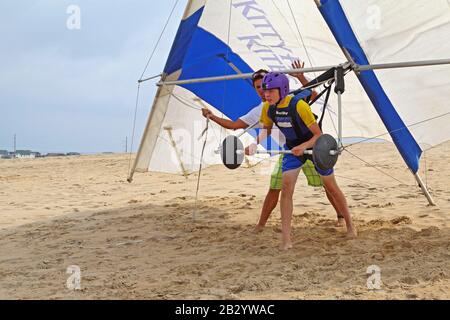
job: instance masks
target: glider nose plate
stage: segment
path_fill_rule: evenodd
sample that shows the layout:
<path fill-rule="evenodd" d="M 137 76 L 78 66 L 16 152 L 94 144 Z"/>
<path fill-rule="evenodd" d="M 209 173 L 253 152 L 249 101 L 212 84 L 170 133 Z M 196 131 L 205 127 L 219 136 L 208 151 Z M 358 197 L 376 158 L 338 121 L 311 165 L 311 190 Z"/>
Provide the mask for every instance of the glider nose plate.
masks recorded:
<path fill-rule="evenodd" d="M 221 150 L 221 156 L 223 164 L 229 169 L 235 169 L 239 167 L 243 163 L 245 155 L 244 154 L 244 148 L 242 143 L 238 137 L 232 135 L 225 138 L 222 143 Z M 241 152 L 236 152 L 239 150 Z"/>
<path fill-rule="evenodd" d="M 334 167 L 338 159 L 339 154 L 337 151 L 334 155 L 330 154 L 330 150 L 338 150 L 338 145 L 334 137 L 328 134 L 323 134 L 316 140 L 313 151 L 313 159 L 317 167 L 323 170 L 327 170 Z"/>

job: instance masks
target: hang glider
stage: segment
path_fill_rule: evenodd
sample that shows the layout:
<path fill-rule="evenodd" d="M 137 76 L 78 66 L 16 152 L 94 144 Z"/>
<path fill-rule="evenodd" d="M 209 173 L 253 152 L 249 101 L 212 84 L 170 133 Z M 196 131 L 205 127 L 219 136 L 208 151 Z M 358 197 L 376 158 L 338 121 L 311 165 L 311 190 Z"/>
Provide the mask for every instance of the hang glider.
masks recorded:
<path fill-rule="evenodd" d="M 262 68 L 274 71 L 288 71 L 293 60 L 300 58 L 309 66 L 302 71 L 310 72 L 313 77 L 330 68 L 347 63 L 354 70 L 345 77 L 346 92 L 343 96 L 332 95 L 323 127 L 324 132 L 350 137 L 372 137 L 389 132 L 384 138 L 394 142 L 409 169 L 418 179 L 419 163 L 423 151 L 450 139 L 450 98 L 450 40 L 450 6 L 447 0 L 390 1 L 386 0 L 280 0 L 192 0 L 188 3 L 166 64 L 137 155 L 129 177 L 130 182 L 135 172 L 157 171 L 186 174 L 198 170 L 203 142 L 200 138 L 206 122 L 198 109 L 205 106 L 229 119 L 235 120 L 259 104 L 260 100 L 248 78 L 253 71 Z M 222 138 L 229 133 L 213 126 L 207 140 L 203 160 L 206 165 L 222 163 L 220 157 L 215 151 Z M 342 132 L 335 132 L 334 125 L 341 122 Z M 426 68 L 397 68 L 427 64 Z M 342 116 L 338 118 L 338 108 L 342 104 Z"/>

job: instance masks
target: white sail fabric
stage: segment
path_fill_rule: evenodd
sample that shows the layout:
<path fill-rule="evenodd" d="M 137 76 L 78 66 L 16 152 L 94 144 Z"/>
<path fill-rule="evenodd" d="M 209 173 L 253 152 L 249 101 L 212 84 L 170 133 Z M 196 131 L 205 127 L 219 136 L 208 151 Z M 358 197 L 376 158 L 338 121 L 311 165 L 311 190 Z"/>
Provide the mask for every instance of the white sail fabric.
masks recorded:
<path fill-rule="evenodd" d="M 234 63 L 227 61 L 236 73 L 247 71 L 238 69 L 236 59 L 254 70 L 262 68 L 276 70 L 289 68 L 293 60 L 300 59 L 309 67 L 336 65 L 345 62 L 346 58 L 313 0 L 280 1 L 264 0 L 210 0 L 206 1 L 189 1 L 179 34 L 183 36 L 176 39 L 166 69 L 167 74 L 163 80 L 178 80 L 180 75 L 199 74 L 215 68 L 205 47 L 198 53 L 192 45 L 201 46 L 204 32 L 208 36 L 204 43 L 209 43 L 211 37 L 216 38 L 228 48 L 223 54 L 225 60 L 234 52 Z M 450 8 L 447 0 L 424 1 L 342 0 L 341 4 L 352 27 L 370 62 L 379 63 L 450 58 L 450 43 L 447 38 L 450 33 Z M 232 92 L 226 84 L 209 83 L 211 90 L 186 86 L 164 86 L 158 91 L 135 164 L 136 171 L 156 170 L 166 172 L 182 172 L 182 166 L 189 172 L 198 169 L 204 138 L 198 139 L 205 125 L 205 121 L 197 107 L 207 106 L 219 116 L 222 112 L 234 119 L 252 109 L 256 104 L 237 110 L 230 105 L 224 105 L 221 100 L 213 105 L 207 102 L 212 99 L 198 92 L 221 92 L 226 96 L 239 94 L 235 86 Z M 450 88 L 449 65 L 437 67 L 376 71 L 382 85 L 405 124 L 410 125 L 450 112 Z M 346 75 L 346 91 L 343 97 L 343 137 L 372 137 L 387 131 L 354 73 Z M 409 128 L 422 148 L 433 146 L 449 139 L 448 116 L 441 117 Z M 220 156 L 214 152 L 222 139 L 229 133 L 211 124 L 204 156 L 205 165 L 220 163 Z M 324 131 L 337 137 L 336 96 L 332 93 L 329 108 L 323 124 Z M 291 89 L 299 88 L 299 82 L 292 77 Z M 317 103 L 312 110 L 319 115 L 321 103 Z M 187 40 L 191 35 L 193 40 L 180 45 L 180 38 Z M 171 128 L 174 138 L 170 139 L 167 128 Z M 311 78 L 320 74 L 307 74 Z M 389 140 L 389 134 L 382 137 Z"/>
<path fill-rule="evenodd" d="M 341 0 L 341 4 L 352 27 L 371 64 L 443 59 L 450 59 L 450 4 L 448 0 L 416 1 L 363 0 L 365 1 Z M 386 70 L 376 70 L 377 76 L 395 108 L 423 150 L 448 140 L 450 135 L 449 122 L 450 124 L 450 65 L 440 66 Z M 437 118 L 417 125 L 412 125 L 430 118 Z"/>

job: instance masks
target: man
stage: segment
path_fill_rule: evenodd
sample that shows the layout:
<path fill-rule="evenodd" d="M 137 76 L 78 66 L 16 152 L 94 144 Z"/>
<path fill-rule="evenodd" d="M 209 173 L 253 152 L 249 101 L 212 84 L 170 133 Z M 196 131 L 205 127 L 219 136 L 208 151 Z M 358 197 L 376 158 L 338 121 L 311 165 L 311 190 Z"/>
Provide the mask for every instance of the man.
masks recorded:
<path fill-rule="evenodd" d="M 289 94 L 289 81 L 286 75 L 275 72 L 264 75 L 262 86 L 266 103 L 264 104 L 260 120 L 264 127 L 256 140 L 258 144 L 270 134 L 274 123 L 286 137 L 286 147 L 293 152 L 284 156 L 282 162 L 282 180 L 281 203 L 282 235 L 281 249 L 286 250 L 292 248 L 291 235 L 291 225 L 293 206 L 293 194 L 300 169 L 306 161 L 307 156 L 302 155 L 304 151 L 313 147 L 316 140 L 320 137 L 322 133 L 308 104 L 304 101 Z M 344 217 L 349 237 L 357 237 L 357 232 L 353 225 L 346 200 L 334 177 L 333 169 L 323 170 L 315 167 L 321 177 L 329 199 L 335 209 Z M 249 154 L 254 154 L 257 146 L 253 144 L 247 148 Z"/>

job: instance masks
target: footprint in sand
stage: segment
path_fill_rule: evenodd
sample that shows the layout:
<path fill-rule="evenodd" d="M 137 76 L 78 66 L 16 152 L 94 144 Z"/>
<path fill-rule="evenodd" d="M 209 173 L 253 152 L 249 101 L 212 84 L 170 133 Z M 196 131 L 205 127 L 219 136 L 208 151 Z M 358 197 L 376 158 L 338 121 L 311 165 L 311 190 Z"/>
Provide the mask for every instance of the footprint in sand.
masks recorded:
<path fill-rule="evenodd" d="M 418 235 L 425 236 L 435 236 L 439 233 L 440 229 L 437 227 L 430 227 L 428 228 L 422 229 L 418 234 Z"/>
<path fill-rule="evenodd" d="M 404 216 L 396 218 L 395 218 L 391 220 L 391 223 L 395 225 L 404 224 L 412 224 L 412 220 L 408 217 Z"/>
<path fill-rule="evenodd" d="M 404 277 L 400 279 L 400 282 L 406 284 L 410 285 L 414 285 L 419 284 L 419 282 L 416 278 L 408 276 L 409 277 Z"/>
<path fill-rule="evenodd" d="M 394 206 L 394 203 L 388 202 L 389 203 L 381 204 L 379 203 L 375 204 L 371 204 L 366 207 L 369 208 L 384 208 Z"/>
<path fill-rule="evenodd" d="M 401 195 L 396 197 L 402 199 L 407 199 L 416 198 L 416 197 L 415 195 L 407 194 L 405 195 Z"/>

